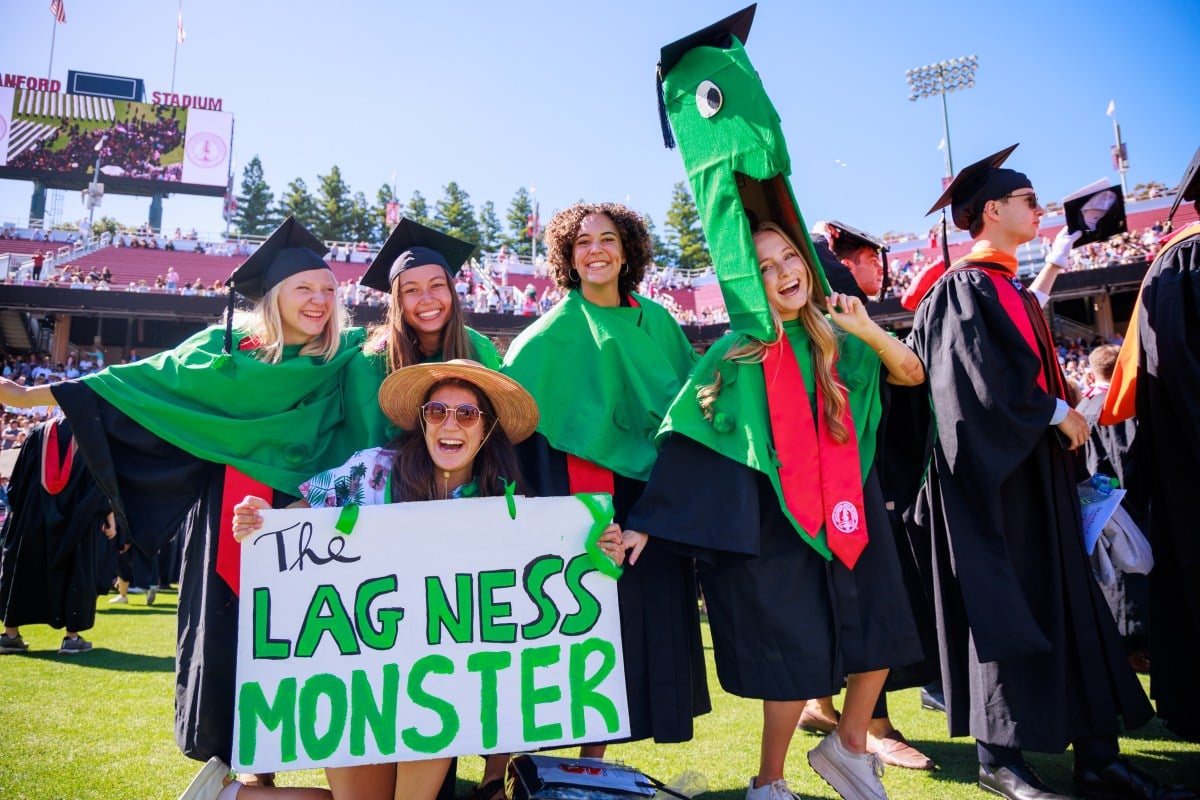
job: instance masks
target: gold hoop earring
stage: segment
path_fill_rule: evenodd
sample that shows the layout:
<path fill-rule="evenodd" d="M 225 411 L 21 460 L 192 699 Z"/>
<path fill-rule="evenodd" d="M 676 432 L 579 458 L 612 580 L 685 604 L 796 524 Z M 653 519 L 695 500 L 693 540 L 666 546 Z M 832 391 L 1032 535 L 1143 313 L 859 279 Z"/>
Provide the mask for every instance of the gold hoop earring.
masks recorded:
<path fill-rule="evenodd" d="M 568 280 L 574 281 L 581 282 L 580 276 L 576 270 L 572 268 L 568 270 Z"/>

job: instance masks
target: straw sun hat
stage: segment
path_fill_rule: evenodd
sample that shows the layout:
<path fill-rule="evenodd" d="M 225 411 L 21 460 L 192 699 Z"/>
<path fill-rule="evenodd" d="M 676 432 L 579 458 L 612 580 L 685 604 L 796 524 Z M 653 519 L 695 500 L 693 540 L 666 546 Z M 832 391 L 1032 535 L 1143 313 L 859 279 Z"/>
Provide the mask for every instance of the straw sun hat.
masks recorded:
<path fill-rule="evenodd" d="M 406 431 L 416 430 L 421 407 L 433 386 L 446 379 L 458 379 L 473 385 L 486 396 L 495 410 L 502 428 L 514 444 L 528 438 L 536 428 L 539 416 L 537 406 L 531 395 L 517 382 L 475 361 L 456 359 L 447 362 L 427 363 L 404 367 L 390 374 L 381 385 L 378 396 L 380 408 L 397 426 Z"/>

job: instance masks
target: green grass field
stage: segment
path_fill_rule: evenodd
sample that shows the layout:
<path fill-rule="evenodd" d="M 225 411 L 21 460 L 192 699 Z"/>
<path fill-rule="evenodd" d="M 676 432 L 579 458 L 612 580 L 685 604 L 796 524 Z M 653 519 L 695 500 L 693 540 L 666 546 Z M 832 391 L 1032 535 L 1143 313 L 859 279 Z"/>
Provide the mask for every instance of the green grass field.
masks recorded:
<path fill-rule="evenodd" d="M 56 655 L 62 633 L 43 626 L 26 626 L 21 632 L 31 648 L 28 654 L 0 656 L 0 798 L 7 800 L 144 800 L 168 800 L 180 794 L 200 764 L 181 756 L 173 741 L 173 674 L 176 594 L 165 592 L 154 607 L 146 607 L 142 596 L 131 596 L 130 605 L 111 606 L 101 597 L 96 628 L 85 634 L 96 646 L 92 652 L 71 657 Z M 666 781 L 686 768 L 703 772 L 711 788 L 705 798 L 740 800 L 756 765 L 760 704 L 726 695 L 718 687 L 709 654 L 709 680 L 715 707 L 713 713 L 699 719 L 694 741 L 680 745 L 630 744 L 610 747 L 609 754 Z M 947 740 L 944 716 L 920 710 L 915 688 L 889 697 L 894 723 L 941 766 L 931 774 L 889 768 L 883 780 L 892 798 L 987 798 L 974 784 L 976 769 L 973 740 Z M 1186 744 L 1154 723 L 1122 740 L 1122 751 L 1140 766 L 1170 781 L 1200 783 L 1200 746 Z M 804 754 L 818 742 L 815 736 L 797 732 L 786 773 L 792 787 L 804 797 L 831 798 L 836 796 L 808 767 Z M 1030 756 L 1045 779 L 1063 790 L 1070 788 L 1070 756 Z M 464 795 L 481 774 L 482 760 L 468 756 L 459 766 L 459 794 Z M 281 775 L 281 784 L 325 786 L 319 770 Z"/>

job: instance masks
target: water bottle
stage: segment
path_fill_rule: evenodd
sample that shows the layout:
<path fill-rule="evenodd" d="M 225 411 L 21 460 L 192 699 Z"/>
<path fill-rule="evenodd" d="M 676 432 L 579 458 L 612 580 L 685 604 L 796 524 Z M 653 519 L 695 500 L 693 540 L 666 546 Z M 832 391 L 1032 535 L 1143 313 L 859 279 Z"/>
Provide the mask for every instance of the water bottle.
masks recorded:
<path fill-rule="evenodd" d="M 1119 482 L 1116 478 L 1098 473 L 1091 476 L 1089 483 L 1100 495 L 1107 496 L 1111 494 L 1114 489 L 1119 487 Z"/>

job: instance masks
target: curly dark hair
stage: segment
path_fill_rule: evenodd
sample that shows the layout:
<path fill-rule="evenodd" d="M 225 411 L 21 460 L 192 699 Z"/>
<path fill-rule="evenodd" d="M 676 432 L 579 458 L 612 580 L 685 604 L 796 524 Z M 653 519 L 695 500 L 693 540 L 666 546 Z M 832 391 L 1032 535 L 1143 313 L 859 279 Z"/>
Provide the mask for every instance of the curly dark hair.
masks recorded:
<path fill-rule="evenodd" d="M 544 237 L 547 253 L 556 283 L 564 289 L 580 288 L 580 278 L 573 265 L 574 244 L 584 217 L 594 214 L 604 214 L 612 220 L 618 232 L 629 269 L 618 277 L 618 288 L 622 296 L 630 294 L 642 281 L 646 268 L 653 260 L 653 248 L 647 228 L 640 214 L 619 203 L 577 203 L 555 214 L 546 227 Z"/>

